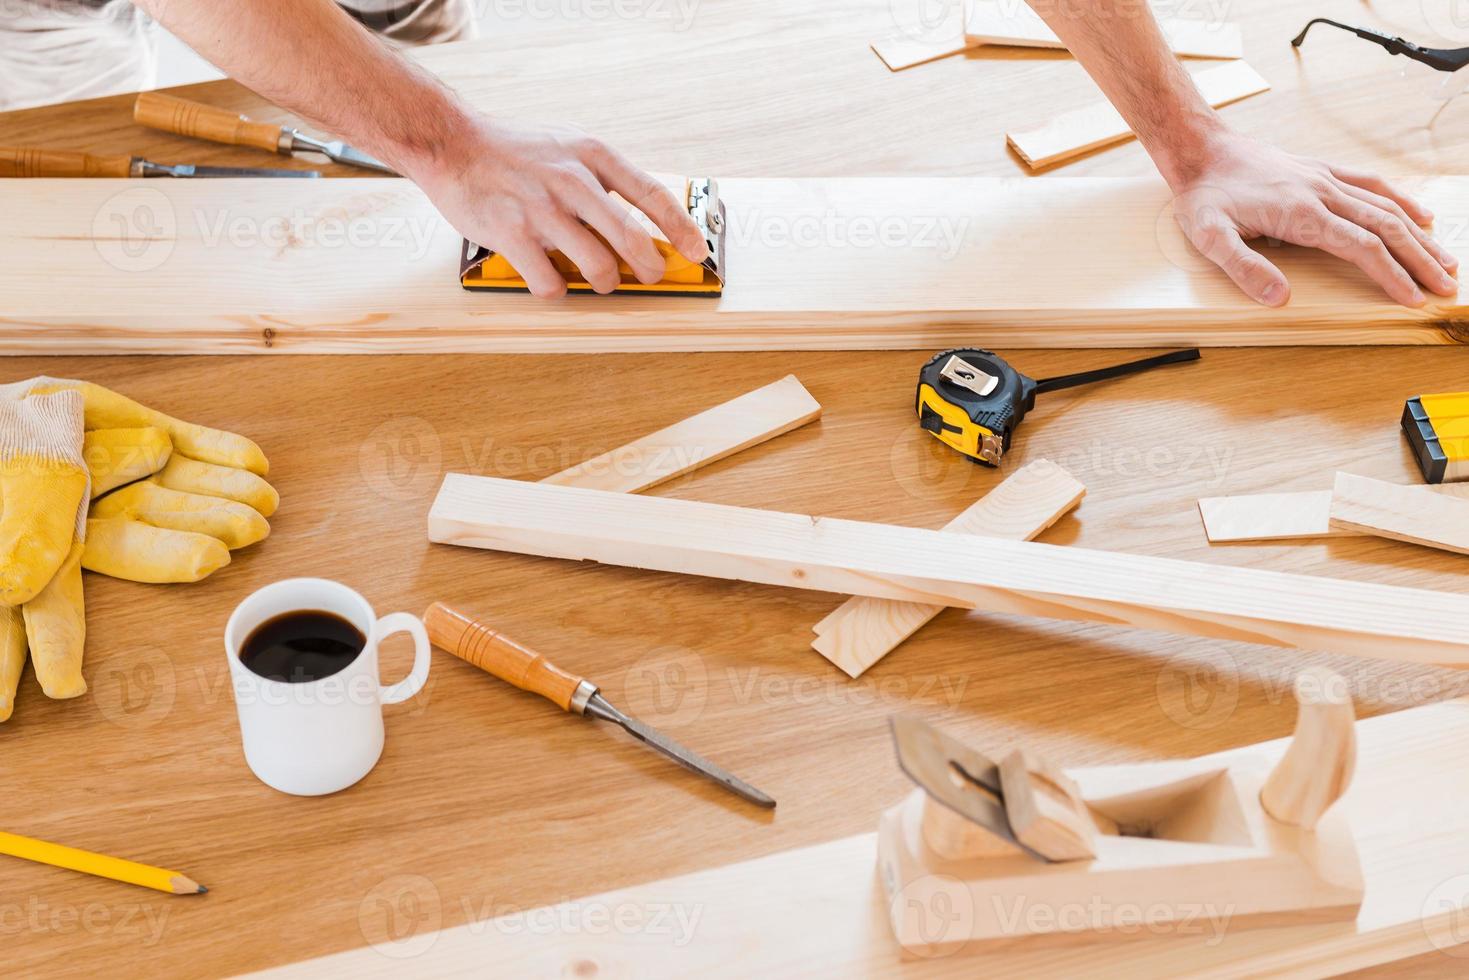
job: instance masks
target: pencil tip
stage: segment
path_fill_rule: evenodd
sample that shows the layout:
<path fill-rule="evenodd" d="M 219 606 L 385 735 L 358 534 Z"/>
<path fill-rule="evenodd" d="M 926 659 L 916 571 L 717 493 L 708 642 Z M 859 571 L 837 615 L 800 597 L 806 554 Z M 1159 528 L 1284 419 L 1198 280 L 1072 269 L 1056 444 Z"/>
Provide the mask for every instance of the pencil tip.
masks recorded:
<path fill-rule="evenodd" d="M 201 894 L 208 892 L 208 887 L 201 885 L 199 885 L 196 893 Z"/>

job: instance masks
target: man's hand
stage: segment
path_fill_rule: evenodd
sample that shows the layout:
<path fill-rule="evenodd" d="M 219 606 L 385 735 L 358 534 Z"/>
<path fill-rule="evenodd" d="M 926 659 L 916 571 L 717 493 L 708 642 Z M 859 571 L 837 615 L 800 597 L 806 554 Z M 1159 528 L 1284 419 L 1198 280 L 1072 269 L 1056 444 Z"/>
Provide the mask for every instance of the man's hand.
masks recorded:
<path fill-rule="evenodd" d="M 1290 298 L 1290 283 L 1275 265 L 1244 242 L 1264 236 L 1325 251 L 1360 267 L 1396 302 L 1417 308 L 1427 301 L 1419 285 L 1446 297 L 1457 293 L 1457 259 L 1423 229 L 1433 218 L 1427 209 L 1379 177 L 1330 165 L 1232 134 L 1222 134 L 1210 146 L 1199 164 L 1178 175 L 1164 172 L 1175 193 L 1175 218 L 1197 250 L 1223 269 L 1248 296 L 1267 306 L 1281 306 Z"/>
<path fill-rule="evenodd" d="M 1458 262 L 1420 227 L 1432 218 L 1424 208 L 1379 178 L 1291 154 L 1233 133 L 1203 98 L 1170 50 L 1148 5 L 1128 0 L 1029 0 L 1076 57 L 1128 123 L 1175 193 L 1176 218 L 1191 241 L 1256 301 L 1275 307 L 1289 300 L 1290 286 L 1275 265 L 1243 244 L 1246 240 L 1266 236 L 1327 251 L 1361 267 L 1397 302 L 1420 307 L 1426 300 L 1419 285 L 1448 296 L 1458 291 L 1451 275 Z"/>
<path fill-rule="evenodd" d="M 701 262 L 708 256 L 705 242 L 683 205 L 657 181 L 601 142 L 570 128 L 525 130 L 499 124 L 469 107 L 439 81 L 372 36 L 330 0 L 238 0 L 224 5 L 211 0 L 135 0 L 136 4 L 212 62 L 261 95 L 308 118 L 382 160 L 418 183 L 454 228 L 470 240 L 504 255 L 538 296 L 553 297 L 565 292 L 565 283 L 545 254 L 554 249 L 566 254 L 598 292 L 609 292 L 620 282 L 615 251 L 645 284 L 662 279 L 666 264 L 648 232 L 610 192 L 616 192 L 649 218 L 686 260 Z M 596 229 L 611 249 L 587 229 Z"/>
<path fill-rule="evenodd" d="M 609 293 L 620 283 L 617 256 L 621 256 L 642 283 L 656 283 L 665 273 L 665 260 L 655 247 L 651 235 L 610 192 L 615 192 L 648 217 L 685 259 L 697 263 L 708 257 L 705 240 L 684 206 L 660 181 L 630 163 L 618 151 L 574 128 L 515 129 L 471 112 L 451 145 L 410 176 L 423 188 L 447 220 L 466 238 L 504 255 L 537 297 L 551 298 L 565 293 L 566 283 L 547 257 L 547 251 L 559 250 L 569 258 L 598 293 Z M 607 244 L 587 230 L 593 228 Z"/>

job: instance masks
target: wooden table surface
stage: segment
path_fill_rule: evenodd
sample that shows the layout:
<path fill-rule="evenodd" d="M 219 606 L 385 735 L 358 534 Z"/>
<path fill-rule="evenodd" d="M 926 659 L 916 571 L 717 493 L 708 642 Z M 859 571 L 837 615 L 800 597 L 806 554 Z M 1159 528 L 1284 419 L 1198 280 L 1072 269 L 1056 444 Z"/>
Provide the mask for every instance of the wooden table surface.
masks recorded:
<path fill-rule="evenodd" d="M 946 452 L 913 424 L 911 399 L 920 353 L 235 358 L 19 358 L 4 364 L 3 381 L 41 373 L 90 378 L 189 420 L 243 431 L 266 448 L 283 501 L 270 538 L 200 585 L 154 587 L 88 576 L 87 698 L 49 702 L 26 673 L 13 719 L 0 728 L 0 828 L 183 869 L 212 888 L 206 897 L 176 899 L 17 861 L 0 861 L 0 925 L 7 973 L 217 975 L 276 965 L 874 829 L 878 812 L 905 792 L 885 728 L 894 711 L 915 710 L 981 748 L 1022 738 L 1069 765 L 1187 756 L 1284 735 L 1292 725 L 1291 678 L 1303 663 L 1326 663 L 1348 676 L 1364 716 L 1465 694 L 1469 674 L 1088 626 L 948 612 L 858 681 L 849 681 L 809 648 L 810 627 L 837 603 L 819 594 L 430 546 L 424 519 L 441 475 L 452 470 L 533 480 L 793 371 L 826 408 L 822 421 L 653 491 L 707 501 L 938 527 L 1001 478 Z M 866 48 L 908 5 L 713 1 L 691 7 L 649 0 L 642 17 L 506 18 L 501 37 L 420 54 L 481 105 L 517 116 L 578 120 L 658 169 L 729 174 L 1020 174 L 1001 137 L 1005 129 L 1096 98 L 1074 64 L 1056 53 L 981 52 L 891 75 Z M 1203 363 L 1044 398 L 1005 468 L 1050 457 L 1088 484 L 1088 498 L 1042 540 L 1431 588 L 1465 589 L 1469 570 L 1461 557 L 1379 540 L 1208 547 L 1194 505 L 1200 495 L 1328 487 L 1337 468 L 1404 482 L 1418 479 L 1396 425 L 1405 396 L 1469 387 L 1469 350 L 1357 348 L 1206 351 Z M 439 653 L 425 694 L 388 712 L 385 757 L 361 785 L 326 799 L 288 798 L 261 785 L 243 765 L 220 636 L 228 612 L 251 589 L 289 575 L 327 575 L 359 588 L 381 613 L 444 600 L 476 612 L 602 684 L 612 700 L 778 797 L 776 813 L 755 812 L 613 732 L 571 717 Z M 1227 8 L 1243 24 L 1247 56 L 1277 88 L 1226 112 L 1245 131 L 1381 171 L 1436 173 L 1463 170 L 1469 104 L 1451 106 L 1433 130 L 1423 126 L 1433 107 L 1395 58 L 1342 34 L 1314 35 L 1298 57 L 1285 42 L 1309 16 L 1327 14 L 1428 41 L 1445 22 L 1438 4 L 1404 5 L 1395 21 L 1362 4 L 1242 1 Z M 165 162 L 264 163 L 258 155 L 154 134 L 131 125 L 127 97 L 0 115 L 0 142 L 140 153 Z M 1110 362 L 1107 351 L 1023 351 L 1012 360 L 1037 377 Z M 1064 174 L 1146 174 L 1146 156 L 1127 145 L 1062 168 Z M 183 91 L 263 118 L 288 119 L 231 82 Z M 1434 954 L 1411 967 L 1453 976 L 1460 961 Z M 396 643 L 385 652 L 385 676 L 405 671 L 409 652 Z"/>

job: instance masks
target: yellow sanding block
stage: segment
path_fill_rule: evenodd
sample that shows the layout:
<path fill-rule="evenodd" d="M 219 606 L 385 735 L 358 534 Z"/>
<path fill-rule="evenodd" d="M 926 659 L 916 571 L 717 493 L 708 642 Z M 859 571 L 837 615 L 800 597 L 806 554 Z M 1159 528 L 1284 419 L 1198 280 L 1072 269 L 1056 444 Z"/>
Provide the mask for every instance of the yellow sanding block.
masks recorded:
<path fill-rule="evenodd" d="M 639 281 L 626 263 L 619 260 L 620 283 L 613 292 L 646 295 L 674 295 L 717 297 L 722 293 L 725 271 L 724 229 L 725 213 L 714 178 L 694 178 L 685 182 L 685 202 L 689 213 L 701 230 L 709 249 L 709 256 L 703 263 L 692 263 L 682 257 L 668 242 L 655 237 L 655 244 L 665 259 L 666 270 L 662 280 L 649 284 Z M 462 286 L 467 290 L 527 291 L 527 284 L 504 256 L 465 240 L 463 246 L 460 279 Z M 592 293 L 593 289 L 570 260 L 558 250 L 547 254 L 567 283 L 569 292 Z"/>

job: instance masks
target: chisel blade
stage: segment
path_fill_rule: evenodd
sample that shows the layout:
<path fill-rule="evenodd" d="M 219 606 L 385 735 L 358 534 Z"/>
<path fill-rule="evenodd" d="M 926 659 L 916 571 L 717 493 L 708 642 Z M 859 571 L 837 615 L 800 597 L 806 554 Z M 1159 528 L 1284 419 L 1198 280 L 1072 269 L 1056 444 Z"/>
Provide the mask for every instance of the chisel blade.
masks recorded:
<path fill-rule="evenodd" d="M 275 168 L 239 168 L 187 165 L 164 166 L 169 176 L 180 178 L 300 178 L 311 179 L 320 177 L 320 172 L 312 170 L 299 170 Z"/>
<path fill-rule="evenodd" d="M 711 761 L 673 741 L 650 727 L 619 711 L 599 695 L 594 695 L 587 705 L 586 713 L 616 723 L 633 736 L 689 770 L 709 778 L 744 799 L 760 807 L 771 808 L 776 807 L 776 801 L 765 793 L 745 782 Z"/>
<path fill-rule="evenodd" d="M 321 140 L 296 130 L 289 130 L 289 146 L 292 151 L 303 151 L 321 153 L 336 163 L 370 169 L 394 176 L 400 176 L 395 171 L 376 159 L 352 147 L 341 140 L 327 141 Z"/>

